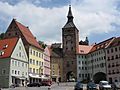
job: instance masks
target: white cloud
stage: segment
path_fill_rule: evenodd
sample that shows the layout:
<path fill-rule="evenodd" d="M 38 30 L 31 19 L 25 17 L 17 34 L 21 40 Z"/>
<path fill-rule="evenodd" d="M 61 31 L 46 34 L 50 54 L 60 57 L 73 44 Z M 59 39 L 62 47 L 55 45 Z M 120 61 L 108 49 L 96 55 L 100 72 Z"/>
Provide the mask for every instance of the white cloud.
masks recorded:
<path fill-rule="evenodd" d="M 13 6 L 7 3 L 4 3 L 0 2 L 0 13 L 3 13 L 8 16 L 16 18 L 19 21 L 30 28 L 31 32 L 38 38 L 36 39 L 42 40 L 45 42 L 49 43 L 56 42 L 61 42 L 62 30 L 62 28 L 65 24 L 67 20 L 66 16 L 68 11 L 68 6 L 65 6 L 57 8 L 48 8 L 38 7 L 32 4 L 33 3 L 28 3 L 27 1 L 23 1 Z M 82 39 L 94 33 L 98 33 L 100 34 L 105 33 L 112 32 L 111 25 L 111 23 L 118 23 L 115 21 L 119 21 L 117 17 L 116 19 L 116 14 L 118 14 L 117 10 L 116 12 L 115 4 L 116 0 L 71 0 L 72 7 L 72 11 L 75 18 L 74 21 L 77 27 L 80 31 L 80 38 Z M 11 21 L 10 18 L 6 20 L 9 22 Z M 39 3 L 41 2 L 36 2 Z"/>

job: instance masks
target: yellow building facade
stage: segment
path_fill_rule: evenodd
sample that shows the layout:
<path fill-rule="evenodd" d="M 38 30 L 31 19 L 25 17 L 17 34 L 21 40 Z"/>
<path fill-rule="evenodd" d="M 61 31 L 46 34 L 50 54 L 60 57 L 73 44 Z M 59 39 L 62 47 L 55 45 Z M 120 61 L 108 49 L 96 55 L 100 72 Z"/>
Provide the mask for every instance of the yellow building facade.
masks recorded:
<path fill-rule="evenodd" d="M 43 74 L 44 76 L 44 55 L 43 51 L 38 48 L 31 46 L 29 48 L 29 78 L 30 76 L 29 81 L 31 83 L 36 82 L 40 82 L 42 79 Z"/>

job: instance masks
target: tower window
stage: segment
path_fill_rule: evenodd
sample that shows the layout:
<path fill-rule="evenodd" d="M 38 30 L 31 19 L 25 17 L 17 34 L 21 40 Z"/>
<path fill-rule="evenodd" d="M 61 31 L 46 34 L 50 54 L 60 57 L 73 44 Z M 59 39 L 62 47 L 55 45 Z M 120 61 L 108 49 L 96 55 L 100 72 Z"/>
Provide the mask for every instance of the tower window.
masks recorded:
<path fill-rule="evenodd" d="M 73 50 L 73 47 L 70 49 Z"/>

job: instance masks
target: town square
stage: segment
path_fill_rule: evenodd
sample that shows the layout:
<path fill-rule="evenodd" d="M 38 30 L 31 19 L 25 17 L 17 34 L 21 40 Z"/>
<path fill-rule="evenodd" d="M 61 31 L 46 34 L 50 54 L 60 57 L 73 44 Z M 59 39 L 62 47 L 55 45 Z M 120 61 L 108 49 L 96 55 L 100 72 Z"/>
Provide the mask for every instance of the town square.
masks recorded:
<path fill-rule="evenodd" d="M 94 0 L 69 0 L 69 2 L 62 1 L 58 2 L 52 1 L 35 0 L 35 1 L 30 0 L 30 1 L 25 0 L 19 1 L 15 0 L 7 1 L 2 0 L 4 1 L 0 1 L 0 36 L 0 89 L 3 90 L 89 90 L 93 89 L 98 90 L 105 90 L 103 89 L 111 90 L 115 90 L 120 89 L 120 24 L 120 12 L 119 14 L 120 6 L 118 0 L 108 0 L 104 1 Z M 8 9 L 1 9 L 6 8 Z"/>

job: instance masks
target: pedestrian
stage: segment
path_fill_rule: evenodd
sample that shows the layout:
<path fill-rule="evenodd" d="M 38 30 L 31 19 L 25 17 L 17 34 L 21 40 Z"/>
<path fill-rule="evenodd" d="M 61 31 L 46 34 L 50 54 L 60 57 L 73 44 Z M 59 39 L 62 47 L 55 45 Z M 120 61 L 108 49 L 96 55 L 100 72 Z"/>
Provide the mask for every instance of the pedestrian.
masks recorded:
<path fill-rule="evenodd" d="M 117 90 L 116 85 L 113 81 L 111 86 L 112 88 L 112 90 Z"/>
<path fill-rule="evenodd" d="M 51 84 L 48 88 L 48 90 L 51 90 Z"/>
<path fill-rule="evenodd" d="M 59 81 L 57 81 L 58 87 L 59 85 Z"/>

